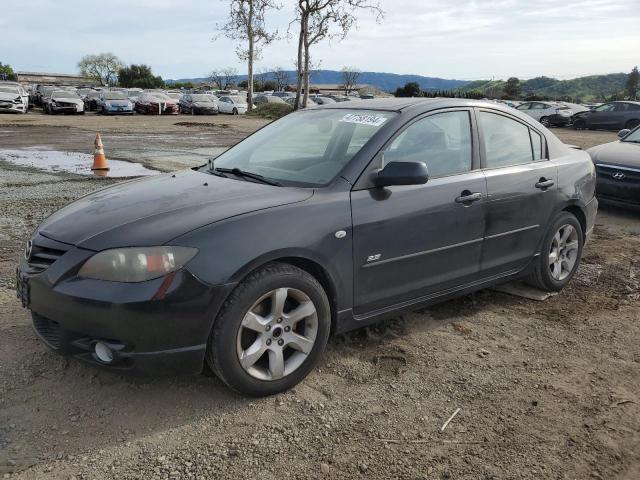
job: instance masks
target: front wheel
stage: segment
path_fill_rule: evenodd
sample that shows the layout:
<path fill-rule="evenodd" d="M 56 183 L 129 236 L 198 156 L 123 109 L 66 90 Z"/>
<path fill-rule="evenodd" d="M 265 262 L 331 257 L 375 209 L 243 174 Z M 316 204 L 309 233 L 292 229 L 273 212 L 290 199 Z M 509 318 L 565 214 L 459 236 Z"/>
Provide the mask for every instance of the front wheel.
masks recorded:
<path fill-rule="evenodd" d="M 253 273 L 234 290 L 223 306 L 214 324 L 207 346 L 207 363 L 220 379 L 231 388 L 241 393 L 252 396 L 267 396 L 287 390 L 301 381 L 317 365 L 329 338 L 331 313 L 327 296 L 319 282 L 308 273 L 292 265 L 280 263 L 271 263 Z"/>
<path fill-rule="evenodd" d="M 532 285 L 545 291 L 559 291 L 563 289 L 575 274 L 581 259 L 584 239 L 581 225 L 575 216 L 568 212 L 561 212 L 555 219 L 544 240 L 541 253 L 535 260 L 535 268 L 529 280 Z"/>
<path fill-rule="evenodd" d="M 573 126 L 575 130 L 583 130 L 587 129 L 587 126 L 585 121 L 580 119 L 573 121 Z"/>
<path fill-rule="evenodd" d="M 238 111 L 235 107 L 232 112 L 233 115 L 238 115 Z"/>

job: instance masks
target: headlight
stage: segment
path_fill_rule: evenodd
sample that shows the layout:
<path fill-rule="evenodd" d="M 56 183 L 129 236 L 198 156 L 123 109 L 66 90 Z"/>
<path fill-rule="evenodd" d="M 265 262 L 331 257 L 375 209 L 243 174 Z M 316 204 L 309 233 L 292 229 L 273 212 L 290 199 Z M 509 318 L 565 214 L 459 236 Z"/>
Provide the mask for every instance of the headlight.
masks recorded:
<path fill-rule="evenodd" d="M 80 277 L 119 282 L 141 282 L 157 278 L 180 269 L 197 254 L 198 250 L 194 248 L 175 246 L 160 246 L 156 247 L 142 247 L 122 248 L 103 251 L 98 253 L 86 261 L 78 273 Z"/>
<path fill-rule="evenodd" d="M 105 102 L 105 106 L 108 108 L 111 108 L 112 106 L 113 105 L 109 102 Z"/>

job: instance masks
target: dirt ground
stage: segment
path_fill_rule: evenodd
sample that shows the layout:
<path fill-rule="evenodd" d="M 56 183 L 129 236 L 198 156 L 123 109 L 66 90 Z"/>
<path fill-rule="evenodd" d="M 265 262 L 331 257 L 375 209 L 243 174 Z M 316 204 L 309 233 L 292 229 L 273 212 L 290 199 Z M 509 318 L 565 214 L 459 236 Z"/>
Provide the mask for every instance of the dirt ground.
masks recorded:
<path fill-rule="evenodd" d="M 103 479 L 332 478 L 457 480 L 548 479 L 638 480 L 640 474 L 640 213 L 603 207 L 577 276 L 565 291 L 541 303 L 487 290 L 399 317 L 376 326 L 331 339 L 320 367 L 292 391 L 266 399 L 247 399 L 230 392 L 215 378 L 204 375 L 193 378 L 135 378 L 106 372 L 51 353 L 34 335 L 28 313 L 16 302 L 13 282 L 17 260 L 31 231 L 48 214 L 81 195 L 117 181 L 17 167 L 1 160 L 2 149 L 56 149 L 91 153 L 95 130 L 103 133 L 107 152 L 163 170 L 191 164 L 230 144 L 265 122 L 241 117 L 162 117 L 104 118 L 88 115 L 82 117 L 0 116 L 0 479 Z M 566 142 L 587 147 L 615 139 L 615 133 L 554 130 Z M 175 125 L 182 121 L 209 123 L 195 127 Z M 459 408 L 459 412 L 442 433 L 441 426 Z M 160 153 L 145 157 L 146 148 Z"/>

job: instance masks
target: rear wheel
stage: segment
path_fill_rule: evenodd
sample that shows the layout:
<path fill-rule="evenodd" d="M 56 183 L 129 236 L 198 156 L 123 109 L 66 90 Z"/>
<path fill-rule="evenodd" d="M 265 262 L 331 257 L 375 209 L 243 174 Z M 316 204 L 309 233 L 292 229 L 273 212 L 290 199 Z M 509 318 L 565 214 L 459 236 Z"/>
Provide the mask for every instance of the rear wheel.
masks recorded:
<path fill-rule="evenodd" d="M 289 389 L 301 381 L 318 363 L 328 339 L 330 328 L 330 309 L 327 297 L 322 287 L 316 279 L 305 271 L 288 264 L 272 263 L 253 273 L 235 289 L 223 306 L 214 326 L 208 342 L 207 363 L 220 379 L 235 391 L 252 396 L 267 396 Z"/>
<path fill-rule="evenodd" d="M 636 119 L 631 119 L 633 120 L 629 120 L 624 127 L 630 130 L 634 129 L 640 125 L 640 120 Z"/>
<path fill-rule="evenodd" d="M 568 212 L 561 212 L 554 221 L 545 238 L 540 255 L 535 260 L 535 269 L 528 281 L 533 285 L 545 291 L 559 291 L 563 289 L 573 276 L 579 265 L 582 253 L 584 239 L 581 225 L 575 216 Z"/>
<path fill-rule="evenodd" d="M 233 115 L 238 115 L 238 111 L 235 107 L 232 112 Z"/>
<path fill-rule="evenodd" d="M 551 126 L 551 123 L 548 117 L 543 117 L 540 119 L 540 123 L 544 126 L 547 127 L 547 128 Z"/>

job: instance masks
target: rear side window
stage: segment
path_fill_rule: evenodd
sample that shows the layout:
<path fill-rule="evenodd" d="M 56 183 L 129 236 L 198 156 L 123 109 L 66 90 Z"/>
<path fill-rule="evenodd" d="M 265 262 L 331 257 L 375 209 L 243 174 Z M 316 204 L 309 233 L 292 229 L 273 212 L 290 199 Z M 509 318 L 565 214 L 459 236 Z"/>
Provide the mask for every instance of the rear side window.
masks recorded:
<path fill-rule="evenodd" d="M 533 160 L 535 161 L 543 159 L 542 148 L 542 136 L 533 130 L 530 130 L 532 148 L 533 152 Z"/>
<path fill-rule="evenodd" d="M 426 117 L 412 124 L 395 139 L 384 155 L 385 164 L 395 161 L 410 162 L 422 162 L 426 164 L 431 177 L 439 177 L 471 171 L 472 165 L 472 146 L 470 117 L 468 111 L 459 111 L 455 112 L 443 112 Z"/>
<path fill-rule="evenodd" d="M 528 127 L 521 123 L 504 116 L 488 112 L 483 111 L 479 113 L 479 121 L 485 149 L 486 168 L 495 168 L 528 163 L 534 161 L 530 131 Z"/>

